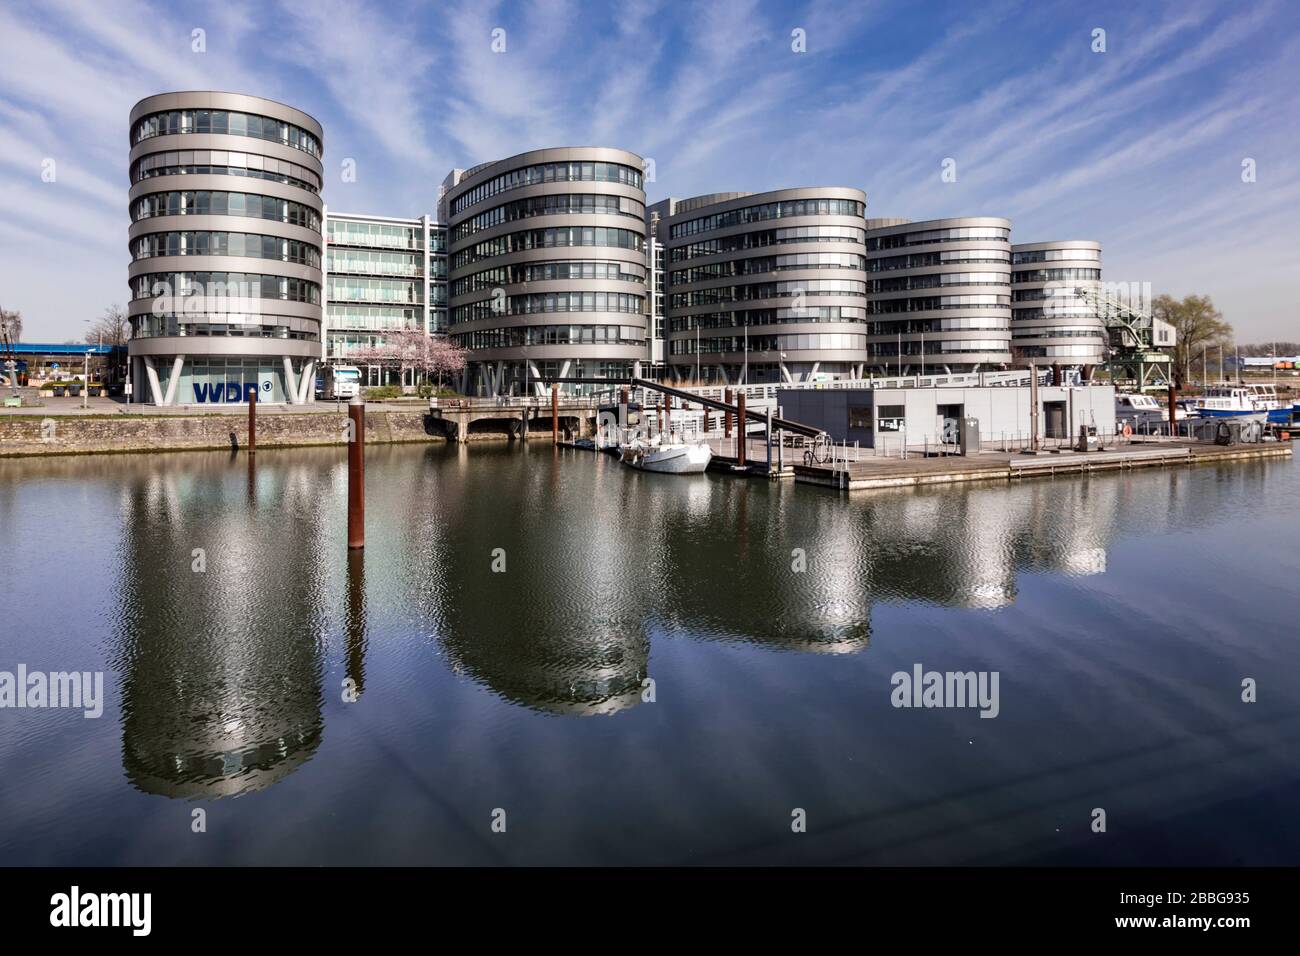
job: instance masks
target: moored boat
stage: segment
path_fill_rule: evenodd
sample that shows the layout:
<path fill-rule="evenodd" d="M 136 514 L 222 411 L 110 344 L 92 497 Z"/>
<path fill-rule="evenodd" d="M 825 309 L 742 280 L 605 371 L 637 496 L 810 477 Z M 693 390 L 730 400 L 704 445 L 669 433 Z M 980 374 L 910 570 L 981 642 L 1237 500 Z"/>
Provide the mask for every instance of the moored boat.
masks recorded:
<path fill-rule="evenodd" d="M 711 447 L 704 442 L 661 441 L 657 438 L 649 440 L 638 439 L 622 447 L 620 459 L 624 464 L 646 471 L 669 474 L 698 474 L 706 470 L 712 457 Z"/>

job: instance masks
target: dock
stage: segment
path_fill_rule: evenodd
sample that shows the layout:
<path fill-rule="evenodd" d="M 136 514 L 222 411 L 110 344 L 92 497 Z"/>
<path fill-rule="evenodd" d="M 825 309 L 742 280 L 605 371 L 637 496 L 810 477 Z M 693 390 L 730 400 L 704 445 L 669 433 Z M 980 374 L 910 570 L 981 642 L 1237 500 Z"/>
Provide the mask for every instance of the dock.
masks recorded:
<path fill-rule="evenodd" d="M 1089 452 L 1043 451 L 1030 455 L 1019 452 L 985 451 L 969 456 L 948 456 L 870 457 L 857 461 L 839 462 L 835 466 L 799 463 L 791 466 L 796 482 L 848 490 L 908 487 L 989 480 L 1014 481 L 1029 478 L 1150 467 L 1173 467 L 1215 462 L 1291 458 L 1293 449 L 1289 441 L 1221 446 L 1208 442 L 1172 442 L 1138 443 Z"/>

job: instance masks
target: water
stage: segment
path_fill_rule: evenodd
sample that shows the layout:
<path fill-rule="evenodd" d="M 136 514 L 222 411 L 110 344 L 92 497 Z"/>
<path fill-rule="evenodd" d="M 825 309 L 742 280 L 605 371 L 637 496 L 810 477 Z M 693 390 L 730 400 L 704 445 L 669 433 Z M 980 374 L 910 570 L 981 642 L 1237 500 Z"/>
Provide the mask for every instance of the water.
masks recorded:
<path fill-rule="evenodd" d="M 242 864 L 1295 863 L 1300 857 L 1300 680 L 1294 619 L 1300 470 L 1289 461 L 855 495 L 712 476 L 677 478 L 632 472 L 608 458 L 536 445 L 532 449 L 395 447 L 368 450 L 368 545 L 362 557 L 345 554 L 345 474 L 341 450 L 263 451 L 251 478 L 244 457 L 208 453 L 0 461 L 0 670 L 105 670 L 107 704 L 100 720 L 64 710 L 0 710 L 0 864 Z M 891 706 L 892 673 L 928 669 L 1000 673 L 999 714 Z M 1245 677 L 1258 681 L 1258 703 L 1240 700 Z M 1095 807 L 1106 810 L 1106 833 L 1091 832 Z M 206 833 L 191 832 L 194 810 L 206 810 Z M 790 829 L 796 807 L 806 813 L 807 833 Z M 496 809 L 505 810 L 506 833 L 491 831 Z"/>

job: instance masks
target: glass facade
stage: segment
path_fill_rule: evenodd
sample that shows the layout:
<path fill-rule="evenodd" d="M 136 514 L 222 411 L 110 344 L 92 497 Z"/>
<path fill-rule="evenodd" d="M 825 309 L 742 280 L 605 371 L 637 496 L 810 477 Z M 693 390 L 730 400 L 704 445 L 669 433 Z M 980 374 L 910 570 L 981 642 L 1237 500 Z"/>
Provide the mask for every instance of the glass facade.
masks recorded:
<path fill-rule="evenodd" d="M 186 358 L 183 365 L 175 397 L 176 404 L 246 404 L 249 390 L 256 388 L 259 403 L 286 403 L 290 400 L 286 386 L 282 359 L 253 359 L 236 357 Z M 161 389 L 165 395 L 169 387 L 172 368 L 171 363 L 159 361 L 156 367 Z M 292 364 L 295 377 L 300 378 L 304 365 L 303 359 L 293 359 Z"/>

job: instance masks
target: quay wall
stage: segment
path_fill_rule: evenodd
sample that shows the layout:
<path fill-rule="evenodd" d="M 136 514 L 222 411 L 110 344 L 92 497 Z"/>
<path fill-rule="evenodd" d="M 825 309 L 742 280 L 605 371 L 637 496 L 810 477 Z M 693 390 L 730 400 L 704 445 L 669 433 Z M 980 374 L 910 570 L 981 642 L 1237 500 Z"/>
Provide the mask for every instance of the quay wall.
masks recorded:
<path fill-rule="evenodd" d="M 34 415 L 0 416 L 0 457 L 81 454 L 138 453 L 183 450 L 246 449 L 249 427 L 246 415 L 230 414 L 163 415 L 119 414 L 100 416 L 71 415 L 42 417 Z M 345 411 L 258 415 L 256 428 L 258 449 L 346 444 L 347 415 Z M 446 441 L 443 425 L 422 409 L 406 410 L 367 408 L 365 438 L 367 444 Z M 507 431 L 472 433 L 471 440 L 507 440 Z M 550 438 L 549 420 L 545 431 L 530 431 L 529 438 Z"/>

